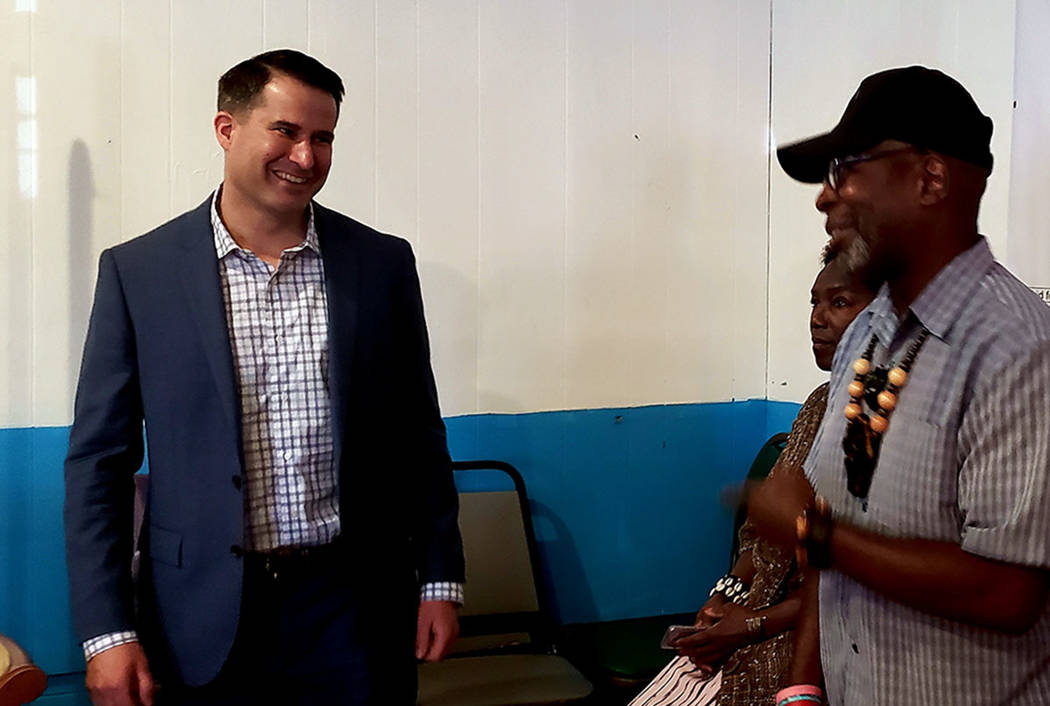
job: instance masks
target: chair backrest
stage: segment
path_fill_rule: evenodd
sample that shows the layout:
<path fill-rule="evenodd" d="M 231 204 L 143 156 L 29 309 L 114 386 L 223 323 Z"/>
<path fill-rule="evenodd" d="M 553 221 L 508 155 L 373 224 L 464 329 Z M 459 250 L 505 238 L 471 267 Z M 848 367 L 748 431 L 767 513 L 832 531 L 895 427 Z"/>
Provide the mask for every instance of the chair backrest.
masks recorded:
<path fill-rule="evenodd" d="M 514 489 L 460 492 L 460 526 L 463 537 L 466 566 L 467 591 L 461 613 L 461 636 L 455 652 L 474 652 L 528 647 L 535 650 L 545 650 L 549 645 L 549 620 L 540 577 L 538 557 L 524 482 L 519 472 L 510 464 L 499 461 L 461 461 L 452 464 L 460 479 L 472 471 L 499 471 L 512 481 Z"/>
<path fill-rule="evenodd" d="M 139 539 L 142 529 L 148 497 L 149 487 L 149 475 L 140 473 L 134 476 L 135 489 L 133 511 L 133 551 L 131 568 L 133 579 L 137 581 L 139 575 L 141 559 L 141 551 L 139 547 Z"/>
<path fill-rule="evenodd" d="M 485 491 L 464 493 L 460 498 L 460 517 L 461 529 L 465 536 L 465 550 L 467 561 L 467 583 L 470 587 L 469 596 L 461 612 L 463 617 L 539 612 L 539 602 L 531 565 L 527 538 L 516 491 Z"/>
<path fill-rule="evenodd" d="M 773 435 L 765 442 L 756 455 L 749 469 L 746 481 L 753 482 L 764 480 L 775 465 L 786 445 L 789 435 L 782 432 Z M 731 571 L 738 558 L 739 550 L 739 532 L 747 517 L 746 494 L 741 500 L 737 508 L 734 521 L 729 567 Z"/>

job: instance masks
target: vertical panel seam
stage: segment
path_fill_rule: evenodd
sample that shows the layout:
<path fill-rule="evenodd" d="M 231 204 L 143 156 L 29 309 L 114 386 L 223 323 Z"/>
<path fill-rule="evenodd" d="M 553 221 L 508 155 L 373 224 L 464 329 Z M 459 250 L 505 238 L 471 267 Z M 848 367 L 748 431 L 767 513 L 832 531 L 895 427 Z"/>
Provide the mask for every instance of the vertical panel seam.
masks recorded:
<path fill-rule="evenodd" d="M 125 185 L 125 138 L 124 119 L 126 107 L 125 76 L 126 57 L 125 14 L 125 0 L 120 0 L 119 25 L 120 46 L 118 60 L 120 65 L 118 73 L 119 79 L 118 157 L 119 205 L 120 241 L 124 240 L 126 236 L 126 215 L 125 206 L 126 202 Z"/>
<path fill-rule="evenodd" d="M 476 414 L 481 412 L 481 399 L 480 395 L 481 379 L 480 373 L 482 320 L 482 241 L 483 237 L 482 224 L 482 60 L 482 31 L 481 0 L 476 0 L 475 6 L 476 16 L 476 175 L 476 236 L 475 291 L 475 344 L 474 379 L 474 405 Z"/>
<path fill-rule="evenodd" d="M 30 312 L 30 336 L 31 374 L 34 379 L 29 385 L 29 394 L 30 426 L 36 426 L 38 420 L 36 374 L 37 346 L 38 341 L 37 328 L 35 324 L 36 302 L 35 269 L 34 264 L 36 259 L 35 234 L 38 210 L 39 176 L 39 150 L 33 166 L 33 179 L 37 186 L 30 200 L 29 251 L 29 293 L 31 305 Z M 40 92 L 37 88 L 34 56 L 34 37 L 36 26 L 35 11 L 28 13 L 28 63 L 29 75 L 34 79 L 33 92 L 33 119 L 38 121 L 38 97 Z"/>
<path fill-rule="evenodd" d="M 668 0 L 665 27 L 665 65 L 664 132 L 666 143 L 663 148 L 668 152 L 671 145 L 672 116 L 671 105 L 671 66 L 672 0 Z M 663 350 L 664 360 L 669 362 L 671 351 L 671 338 L 672 320 L 667 311 L 671 296 L 670 257 L 670 247 L 664 247 L 665 256 L 662 263 L 663 277 Z M 672 202 L 670 196 L 665 194 L 667 205 L 664 211 L 664 221 L 665 231 L 670 231 L 671 216 L 670 212 Z M 664 381 L 665 390 L 671 382 L 666 375 Z M 669 180 L 666 188 L 670 188 Z"/>
<path fill-rule="evenodd" d="M 380 167 L 379 144 L 379 15 L 379 0 L 373 0 L 373 147 L 374 151 L 373 168 L 373 217 L 377 228 L 386 231 L 380 222 L 379 205 L 379 171 Z"/>
<path fill-rule="evenodd" d="M 631 201 L 630 205 L 631 283 L 632 289 L 637 289 L 639 285 L 637 247 L 637 239 L 638 175 L 639 146 L 637 141 L 630 142 L 630 136 L 637 128 L 636 103 L 635 89 L 637 77 L 636 61 L 637 35 L 637 0 L 631 0 L 631 56 L 629 98 L 629 120 L 627 141 L 630 146 L 630 187 Z M 633 346 L 628 353 L 627 366 L 631 377 L 636 380 L 636 360 Z"/>
<path fill-rule="evenodd" d="M 174 62 L 175 45 L 174 30 L 175 22 L 174 17 L 175 11 L 174 6 L 175 0 L 169 0 L 169 43 L 168 52 L 169 56 L 168 75 L 168 87 L 169 101 L 167 109 L 167 127 L 169 152 L 167 169 L 169 186 L 169 203 L 168 218 L 174 217 L 175 190 L 176 182 L 174 176 L 174 146 L 172 114 L 174 109 L 174 89 L 175 85 L 174 74 Z"/>
<path fill-rule="evenodd" d="M 567 383 L 568 373 L 568 284 L 568 249 L 569 227 L 568 221 L 569 203 L 569 77 L 570 28 L 568 0 L 562 0 L 563 14 L 563 181 L 563 237 L 562 241 L 561 306 L 562 313 L 560 390 L 563 409 L 568 407 L 568 387 Z"/>
<path fill-rule="evenodd" d="M 765 269 L 765 315 L 764 376 L 762 388 L 765 392 L 765 399 L 769 399 L 771 344 L 770 330 L 771 326 L 770 288 L 771 268 L 772 219 L 771 214 L 771 179 L 774 152 L 772 123 L 773 103 L 774 9 L 774 0 L 769 0 L 768 29 L 767 112 L 766 148 L 767 152 L 766 187 L 766 246 Z"/>
<path fill-rule="evenodd" d="M 421 204 L 422 200 L 421 185 L 421 142 L 422 120 L 422 92 L 421 69 L 421 12 L 419 0 L 415 0 L 415 62 L 416 106 L 415 175 L 416 179 L 415 210 L 415 239 L 418 247 L 422 252 Z"/>

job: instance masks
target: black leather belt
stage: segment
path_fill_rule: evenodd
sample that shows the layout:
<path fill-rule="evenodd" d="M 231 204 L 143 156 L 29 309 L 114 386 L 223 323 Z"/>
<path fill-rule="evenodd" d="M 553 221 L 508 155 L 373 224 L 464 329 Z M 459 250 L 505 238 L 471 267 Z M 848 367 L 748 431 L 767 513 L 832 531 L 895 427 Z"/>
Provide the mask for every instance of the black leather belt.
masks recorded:
<path fill-rule="evenodd" d="M 261 569 L 273 579 L 277 579 L 281 574 L 297 572 L 316 564 L 328 562 L 340 554 L 342 543 L 339 536 L 331 542 L 323 545 L 303 546 L 287 546 L 279 547 L 263 552 L 249 551 L 244 553 L 245 561 Z"/>

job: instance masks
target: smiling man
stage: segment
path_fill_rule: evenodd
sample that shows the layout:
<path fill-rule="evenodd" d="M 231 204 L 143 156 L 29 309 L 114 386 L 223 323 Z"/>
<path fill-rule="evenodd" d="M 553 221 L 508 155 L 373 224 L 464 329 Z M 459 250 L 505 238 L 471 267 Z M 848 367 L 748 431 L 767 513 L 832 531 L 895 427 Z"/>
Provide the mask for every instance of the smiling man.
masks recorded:
<path fill-rule="evenodd" d="M 380 233 L 312 201 L 327 179 L 344 85 L 335 73 L 300 52 L 280 49 L 239 63 L 220 78 L 214 131 L 225 154 L 224 182 L 204 203 L 152 232 L 102 253 L 66 465 L 66 535 L 74 623 L 87 657 L 87 684 L 95 704 L 210 704 L 414 704 L 416 659 L 440 660 L 457 634 L 456 604 L 462 601 L 463 564 L 456 496 L 431 367 L 418 278 L 408 243 Z M 149 451 L 149 496 L 139 542 L 142 569 L 136 585 L 131 579 L 133 474 L 143 460 L 143 425 Z"/>
<path fill-rule="evenodd" d="M 820 655 L 829 703 L 849 705 L 1044 704 L 1050 691 L 1050 426 L 1050 309 L 995 260 L 977 228 L 978 207 L 992 166 L 991 123 L 960 83 L 936 70 L 914 66 L 881 72 L 864 79 L 834 130 L 778 150 L 779 163 L 795 180 L 822 185 L 816 203 L 833 240 L 862 244 L 872 278 L 886 282 L 875 301 L 852 322 L 835 355 L 826 415 L 805 465 L 805 474 L 780 474 L 754 494 L 750 508 L 763 533 L 793 543 L 801 526 L 803 542 L 799 549 L 819 574 Z M 784 695 L 784 699 L 817 699 L 812 690 Z"/>

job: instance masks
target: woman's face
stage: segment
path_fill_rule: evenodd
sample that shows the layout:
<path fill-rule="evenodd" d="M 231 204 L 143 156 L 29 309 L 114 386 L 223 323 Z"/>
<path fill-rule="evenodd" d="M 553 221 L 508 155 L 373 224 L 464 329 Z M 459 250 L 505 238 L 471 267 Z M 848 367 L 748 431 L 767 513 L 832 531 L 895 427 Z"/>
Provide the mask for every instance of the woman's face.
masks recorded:
<path fill-rule="evenodd" d="M 825 371 L 830 370 L 837 345 L 843 333 L 858 313 L 864 309 L 875 295 L 848 273 L 837 258 L 821 270 L 814 282 L 811 292 L 811 306 L 810 327 L 813 353 L 818 367 Z"/>

